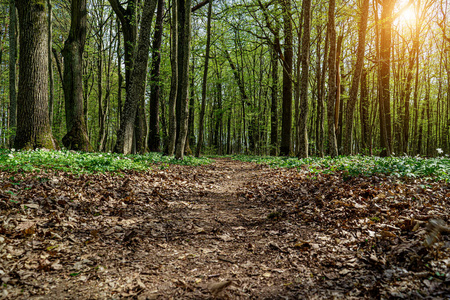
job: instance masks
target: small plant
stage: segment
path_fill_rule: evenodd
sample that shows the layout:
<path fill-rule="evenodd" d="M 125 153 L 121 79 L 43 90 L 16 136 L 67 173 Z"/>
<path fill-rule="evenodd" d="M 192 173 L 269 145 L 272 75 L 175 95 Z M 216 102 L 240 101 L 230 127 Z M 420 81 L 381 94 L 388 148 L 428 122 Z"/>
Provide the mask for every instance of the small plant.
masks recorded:
<path fill-rule="evenodd" d="M 381 221 L 379 217 L 373 216 L 375 217 L 371 217 L 370 220 L 376 223 Z"/>
<path fill-rule="evenodd" d="M 382 174 L 390 176 L 416 178 L 425 178 L 440 181 L 450 181 L 450 159 L 446 156 L 425 159 L 420 157 L 411 157 L 407 156 L 397 157 L 388 157 L 366 156 L 361 155 L 353 156 L 341 156 L 334 158 L 328 157 L 322 158 L 316 157 L 312 157 L 301 159 L 289 157 L 274 157 L 270 156 L 262 157 L 255 156 L 235 155 L 233 159 L 242 161 L 259 163 L 268 165 L 275 168 L 296 168 L 309 171 L 311 173 L 333 173 L 342 172 L 342 176 L 344 180 L 348 180 L 352 177 L 361 176 L 370 176 L 378 174 Z"/>
<path fill-rule="evenodd" d="M 160 164 L 166 165 L 171 164 L 196 165 L 208 164 L 212 161 L 207 158 L 196 158 L 188 156 L 183 160 L 175 160 L 173 157 L 165 156 L 159 153 L 150 153 L 142 155 L 126 155 L 111 153 L 86 153 L 71 151 L 51 151 L 39 150 L 26 151 L 0 150 L 0 170 L 11 172 L 26 172 L 52 170 L 69 172 L 74 174 L 91 173 L 116 172 L 121 172 L 130 170 L 139 171 L 145 171 L 151 169 Z"/>

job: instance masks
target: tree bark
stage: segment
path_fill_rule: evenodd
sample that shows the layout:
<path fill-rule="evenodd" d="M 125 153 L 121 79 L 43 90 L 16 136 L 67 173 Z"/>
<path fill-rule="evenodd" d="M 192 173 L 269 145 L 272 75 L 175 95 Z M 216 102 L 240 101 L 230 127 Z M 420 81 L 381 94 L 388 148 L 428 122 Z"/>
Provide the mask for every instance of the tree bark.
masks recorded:
<path fill-rule="evenodd" d="M 206 108 L 206 98 L 207 86 L 208 68 L 210 52 L 211 36 L 211 25 L 212 9 L 212 5 L 213 1 L 211 0 L 208 7 L 207 28 L 207 34 L 206 32 L 207 37 L 205 53 L 205 59 L 203 76 L 202 87 L 202 101 L 200 114 L 199 119 L 199 128 L 198 141 L 196 151 L 196 157 L 199 157 L 203 146 L 204 119 Z"/>
<path fill-rule="evenodd" d="M 329 33 L 327 29 L 326 34 L 325 41 L 324 56 L 321 70 L 320 75 L 318 97 L 318 122 L 317 120 L 318 126 L 317 141 L 318 149 L 320 156 L 323 157 L 325 152 L 324 149 L 324 136 L 325 110 L 324 101 L 325 95 L 325 91 L 326 71 L 328 67 L 328 59 L 329 37 Z M 320 63 L 320 53 L 318 50 L 317 55 L 318 67 Z"/>
<path fill-rule="evenodd" d="M 283 9 L 284 33 L 285 37 L 283 68 L 283 85 L 282 108 L 282 129 L 280 149 L 280 155 L 285 156 L 289 156 L 291 151 L 292 114 L 292 77 L 293 55 L 293 37 L 291 15 L 291 4 L 290 0 L 281 0 Z"/>
<path fill-rule="evenodd" d="M 344 149 L 344 155 L 352 155 L 352 146 L 353 140 L 352 136 L 353 132 L 353 121 L 354 109 L 356 104 L 358 93 L 359 86 L 364 63 L 364 59 L 365 45 L 368 17 L 369 5 L 369 0 L 364 0 L 361 7 L 359 23 L 357 55 L 353 73 L 352 83 L 349 95 L 349 99 L 347 105 L 345 120 Z"/>
<path fill-rule="evenodd" d="M 161 84 L 160 74 L 161 58 L 161 49 L 163 29 L 164 0 L 158 0 L 157 9 L 155 29 L 152 48 L 152 63 L 150 77 L 151 88 L 150 99 L 149 127 L 148 146 L 149 152 L 159 152 L 160 148 L 159 119 L 160 86 Z"/>
<path fill-rule="evenodd" d="M 121 120 L 121 125 L 117 135 L 117 141 L 114 150 L 117 153 L 129 154 L 132 150 L 133 133 L 137 110 L 144 96 L 148 61 L 148 56 L 150 45 L 150 35 L 152 20 L 156 5 L 157 0 L 145 0 L 144 8 L 142 17 L 138 43 L 134 59 L 134 67 L 131 76 L 131 83 L 129 91 L 127 95 Z"/>
<path fill-rule="evenodd" d="M 189 103 L 189 61 L 190 53 L 191 31 L 191 0 L 175 0 L 179 3 L 177 4 L 178 16 L 178 76 L 179 82 L 177 94 L 177 107 L 180 111 L 176 113 L 180 118 L 177 120 L 178 136 L 176 144 L 175 155 L 176 159 L 184 159 L 184 154 L 188 129 Z"/>
<path fill-rule="evenodd" d="M 273 45 L 271 53 L 272 57 L 271 62 L 271 75 L 272 79 L 271 94 L 271 124 L 270 147 L 270 154 L 274 156 L 277 155 L 278 145 L 278 78 L 279 80 L 278 71 L 278 52 Z M 275 37 L 274 45 L 279 44 L 278 36 Z"/>
<path fill-rule="evenodd" d="M 169 156 L 174 155 L 176 143 L 177 130 L 176 111 L 176 102 L 178 90 L 178 12 L 177 14 L 178 8 L 177 0 L 172 0 L 171 21 L 171 59 L 171 83 L 169 99 L 169 137 L 167 153 Z"/>
<path fill-rule="evenodd" d="M 370 139 L 369 116 L 369 103 L 367 79 L 367 70 L 363 68 L 362 71 L 361 77 L 360 100 L 360 108 L 361 130 L 361 134 L 362 148 L 364 151 L 369 149 L 370 145 Z M 369 155 L 369 152 L 365 153 Z"/>
<path fill-rule="evenodd" d="M 391 31 L 393 19 L 392 15 L 396 0 L 384 0 L 380 3 L 382 4 L 380 39 L 380 61 L 379 69 L 380 87 L 379 104 L 380 126 L 380 145 L 382 149 L 381 156 L 391 156 L 391 130 L 390 107 L 390 65 L 391 43 Z"/>
<path fill-rule="evenodd" d="M 17 0 L 16 5 L 18 10 L 19 20 L 20 39 L 19 76 L 19 85 L 17 103 L 18 108 L 17 113 L 17 131 L 14 146 L 17 149 L 29 149 L 42 148 L 53 149 L 57 148 L 56 142 L 53 138 L 48 116 L 48 36 L 46 10 L 46 1 Z"/>
<path fill-rule="evenodd" d="M 303 25 L 302 50 L 302 63 L 302 72 L 300 86 L 300 110 L 298 118 L 299 126 L 299 145 L 298 158 L 308 158 L 308 133 L 307 129 L 308 113 L 308 98 L 307 100 L 308 90 L 309 64 L 310 46 L 311 20 L 311 0 L 303 0 L 303 5 L 302 3 L 304 20 Z"/>
<path fill-rule="evenodd" d="M 335 128 L 335 105 L 337 92 L 336 79 L 336 39 L 335 16 L 335 0 L 329 0 L 328 23 L 328 31 L 330 48 L 329 53 L 329 60 L 328 64 L 329 70 L 328 88 L 329 90 L 327 102 L 328 136 L 328 154 L 332 157 L 338 156 L 338 152 Z"/>
<path fill-rule="evenodd" d="M 9 125 L 9 129 L 10 133 L 9 142 L 11 148 L 14 144 L 14 140 L 16 135 L 17 117 L 17 78 L 16 74 L 17 60 L 17 16 L 16 11 L 15 0 L 9 0 L 10 19 L 9 30 L 9 98 L 10 102 Z"/>
<path fill-rule="evenodd" d="M 64 60 L 64 80 L 63 84 L 65 99 L 66 121 L 67 134 L 63 138 L 63 143 L 66 148 L 74 150 L 89 151 L 93 150 L 89 142 L 87 131 L 85 125 L 83 110 L 83 90 L 82 79 L 83 75 L 82 64 L 83 54 L 86 37 L 86 25 L 87 21 L 86 0 L 72 0 L 71 5 L 71 26 L 68 37 L 65 43 L 62 53 Z"/>
<path fill-rule="evenodd" d="M 53 117 L 54 95 L 54 80 L 52 64 L 52 31 L 53 33 L 52 26 L 52 4 L 51 0 L 47 0 L 48 12 L 48 17 L 47 15 L 48 21 L 48 58 L 49 80 L 49 119 L 50 127 L 52 127 L 53 121 Z"/>

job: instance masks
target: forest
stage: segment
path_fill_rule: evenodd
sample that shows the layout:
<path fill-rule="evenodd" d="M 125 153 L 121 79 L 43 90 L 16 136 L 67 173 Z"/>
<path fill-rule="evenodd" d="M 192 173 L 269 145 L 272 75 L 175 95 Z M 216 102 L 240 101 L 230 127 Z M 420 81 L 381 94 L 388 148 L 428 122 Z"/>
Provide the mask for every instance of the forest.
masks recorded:
<path fill-rule="evenodd" d="M 448 27 L 449 2 L 439 0 L 7 0 L 0 7 L 0 299 L 449 299 L 450 269 L 450 33 Z"/>
<path fill-rule="evenodd" d="M 214 1 L 169 3 L 162 1 L 138 2 L 96 1 L 48 1 L 36 8 L 28 1 L 12 2 L 1 7 L 1 69 L 0 128 L 1 146 L 5 148 L 63 148 L 75 150 L 126 153 L 164 152 L 181 158 L 185 154 L 235 154 L 276 155 L 305 157 L 312 156 L 362 154 L 386 156 L 401 155 L 433 157 L 450 150 L 449 34 L 447 28 L 449 7 L 446 1 L 404 1 L 394 0 L 372 1 Z M 20 23 L 22 13 L 32 18 L 33 22 Z M 38 52 L 27 52 L 34 47 L 39 48 Z M 31 73 L 27 71 L 31 64 L 35 69 Z"/>

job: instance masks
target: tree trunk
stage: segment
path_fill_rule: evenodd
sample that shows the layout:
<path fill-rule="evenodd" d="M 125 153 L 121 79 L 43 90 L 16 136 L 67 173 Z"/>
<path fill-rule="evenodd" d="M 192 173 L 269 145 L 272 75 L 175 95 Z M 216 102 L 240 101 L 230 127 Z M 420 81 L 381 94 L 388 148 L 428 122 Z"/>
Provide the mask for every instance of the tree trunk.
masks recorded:
<path fill-rule="evenodd" d="M 352 136 L 353 130 L 353 121 L 354 109 L 356 104 L 358 93 L 359 86 L 364 63 L 364 59 L 365 45 L 368 17 L 369 5 L 369 0 L 364 0 L 362 4 L 360 15 L 358 37 L 357 55 L 353 73 L 352 83 L 349 95 L 349 99 L 347 103 L 347 107 L 346 111 L 345 120 L 344 149 L 344 155 L 352 155 L 352 146 L 353 140 Z"/>
<path fill-rule="evenodd" d="M 291 142 L 292 120 L 292 77 L 293 55 L 293 40 L 292 23 L 291 19 L 292 17 L 291 4 L 290 0 L 281 0 L 283 9 L 284 33 L 285 37 L 283 68 L 283 80 L 282 113 L 282 129 L 280 151 L 280 155 L 285 156 L 289 156 L 291 151 Z"/>
<path fill-rule="evenodd" d="M 318 129 L 317 140 L 318 150 L 321 157 L 325 156 L 324 155 L 324 136 L 325 110 L 324 101 L 325 95 L 325 91 L 326 71 L 328 67 L 328 59 L 329 37 L 329 32 L 327 29 L 326 33 L 325 42 L 324 55 L 320 77 L 319 85 L 318 98 Z M 317 53 L 318 66 L 320 63 L 320 52 Z"/>
<path fill-rule="evenodd" d="M 53 123 L 54 89 L 54 80 L 52 64 L 52 5 L 51 0 L 47 0 L 48 12 L 48 17 L 47 15 L 48 21 L 48 59 L 49 81 L 49 120 L 50 126 L 51 128 Z"/>
<path fill-rule="evenodd" d="M 207 39 L 206 41 L 205 58 L 203 77 L 202 86 L 202 101 L 200 114 L 199 119 L 199 126 L 198 141 L 196 151 L 196 157 L 199 157 L 203 146 L 204 132 L 204 119 L 206 108 L 206 98 L 207 86 L 208 68 L 210 52 L 211 36 L 211 25 L 212 9 L 212 5 L 213 1 L 210 0 L 208 8 L 207 31 L 206 35 Z"/>
<path fill-rule="evenodd" d="M 176 101 L 178 89 L 178 15 L 177 0 L 172 0 L 171 21 L 171 59 L 171 83 L 169 99 L 169 137 L 167 153 L 169 156 L 174 155 L 176 143 L 177 128 L 176 115 Z"/>
<path fill-rule="evenodd" d="M 188 95 L 189 93 L 189 62 L 190 52 L 191 30 L 191 0 L 175 0 L 179 3 L 177 4 L 178 16 L 178 79 L 179 81 L 177 95 L 177 106 L 180 110 L 176 112 L 179 117 L 177 121 L 177 133 L 178 138 L 176 143 L 175 156 L 178 159 L 183 159 L 185 148 L 188 129 L 189 101 Z"/>
<path fill-rule="evenodd" d="M 93 150 L 89 142 L 87 131 L 85 125 L 83 110 L 83 90 L 82 79 L 83 75 L 82 64 L 83 54 L 86 37 L 86 25 L 87 21 L 86 6 L 86 0 L 72 0 L 71 5 L 71 26 L 68 39 L 66 41 L 62 53 L 64 60 L 64 80 L 63 84 L 65 99 L 66 121 L 67 133 L 63 138 L 63 143 L 66 148 L 74 150 L 89 151 Z"/>
<path fill-rule="evenodd" d="M 135 127 L 134 131 L 135 145 L 135 149 L 136 153 L 145 154 L 146 150 L 147 125 L 145 107 L 145 94 L 146 78 L 143 79 L 145 80 L 144 87 L 144 91 L 142 95 L 139 95 L 139 102 L 136 113 Z"/>
<path fill-rule="evenodd" d="M 58 148 L 53 138 L 48 116 L 48 36 L 46 13 L 46 2 L 40 2 L 24 0 L 17 0 L 16 5 L 18 10 L 20 35 L 19 80 L 19 85 L 17 103 L 17 131 L 14 146 L 17 149 L 29 149 L 42 148 L 53 149 Z"/>
<path fill-rule="evenodd" d="M 152 63 L 150 77 L 151 86 L 150 101 L 149 124 L 148 146 L 149 152 L 159 152 L 160 148 L 159 119 L 160 86 L 161 84 L 160 76 L 161 56 L 161 49 L 163 29 L 164 0 L 158 0 L 156 19 L 155 29 L 152 48 Z"/>
<path fill-rule="evenodd" d="M 125 78 L 126 92 L 128 93 L 131 83 L 131 72 L 133 68 L 133 64 L 134 50 L 136 42 L 137 30 L 137 4 L 135 0 L 131 0 L 126 3 L 128 3 L 126 9 L 122 7 L 118 0 L 109 0 L 111 6 L 119 19 L 122 26 L 122 30 L 124 38 L 125 62 Z"/>
<path fill-rule="evenodd" d="M 330 47 L 329 54 L 329 60 L 328 64 L 329 70 L 328 88 L 329 90 L 327 102 L 328 136 L 328 154 L 332 157 L 338 156 L 338 154 L 335 125 L 335 105 L 337 92 L 336 79 L 336 39 L 335 16 L 335 0 L 329 0 L 328 24 L 329 46 Z"/>
<path fill-rule="evenodd" d="M 11 148 L 14 144 L 14 140 L 16 135 L 17 117 L 17 78 L 16 74 L 17 60 L 17 17 L 16 13 L 15 0 L 9 0 L 10 19 L 9 30 L 9 98 L 10 102 L 9 125 L 9 129 L 10 133 L 9 142 Z"/>
<path fill-rule="evenodd" d="M 278 145 L 278 77 L 279 79 L 278 72 L 278 52 L 275 45 L 279 44 L 279 41 L 278 37 L 275 37 L 274 45 L 271 52 L 272 56 L 271 63 L 271 75 L 272 79 L 271 94 L 271 124 L 270 147 L 270 154 L 274 156 L 277 155 Z"/>
<path fill-rule="evenodd" d="M 150 35 L 152 20 L 156 5 L 157 0 L 146 0 L 144 6 L 138 43 L 134 59 L 134 67 L 131 76 L 131 83 L 129 91 L 127 95 L 121 120 L 121 125 L 117 135 L 117 140 L 114 151 L 118 153 L 130 154 L 132 150 L 133 133 L 137 110 L 139 105 L 141 105 L 144 96 L 147 71 L 148 56 L 150 45 Z"/>
<path fill-rule="evenodd" d="M 308 101 L 307 97 L 308 93 L 308 88 L 310 45 L 311 23 L 311 0 L 303 0 L 303 4 L 302 4 L 304 20 L 303 25 L 302 52 L 302 71 L 300 87 L 300 113 L 298 117 L 299 127 L 299 145 L 298 158 L 308 158 L 308 132 L 307 128 L 308 114 Z"/>
<path fill-rule="evenodd" d="M 380 88 L 379 103 L 380 125 L 380 145 L 383 149 L 380 155 L 383 156 L 391 156 L 391 129 L 390 106 L 390 65 L 391 43 L 391 31 L 393 19 L 393 11 L 395 4 L 395 0 L 383 0 L 382 5 L 380 39 L 380 64 L 379 68 Z"/>
<path fill-rule="evenodd" d="M 361 130 L 361 135 L 362 149 L 369 149 L 370 143 L 369 115 L 369 101 L 368 97 L 369 91 L 368 93 L 367 76 L 367 70 L 363 68 L 362 71 L 361 78 L 360 101 L 360 108 Z"/>
<path fill-rule="evenodd" d="M 335 111 L 335 115 L 334 113 L 335 119 L 334 118 L 336 134 L 338 137 L 338 151 L 340 146 L 339 141 L 339 136 L 338 131 L 339 133 L 340 119 L 340 115 L 342 103 L 341 102 L 341 77 L 340 62 L 341 58 L 342 48 L 343 35 L 342 34 L 337 38 L 336 53 L 336 62 L 335 60 L 336 68 L 336 92 Z"/>

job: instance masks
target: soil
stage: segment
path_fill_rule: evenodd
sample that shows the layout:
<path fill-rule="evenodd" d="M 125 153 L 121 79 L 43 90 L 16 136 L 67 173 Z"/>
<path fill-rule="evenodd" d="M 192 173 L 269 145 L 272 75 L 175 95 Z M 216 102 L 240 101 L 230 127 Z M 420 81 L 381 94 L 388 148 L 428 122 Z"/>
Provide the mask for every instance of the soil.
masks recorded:
<path fill-rule="evenodd" d="M 59 172 L 18 174 L 0 173 L 0 263 L 0 299 L 321 299 L 392 299 L 448 299 L 450 278 L 450 244 L 448 235 L 430 234 L 426 229 L 430 219 L 440 219 L 448 223 L 450 190 L 449 184 L 387 177 L 349 177 L 345 174 L 313 174 L 300 170 L 274 168 L 222 158 L 207 166 L 156 166 L 148 172 L 131 172 L 120 174 L 73 175 Z M 428 237 L 434 239 L 431 246 L 425 247 L 422 242 Z"/>

